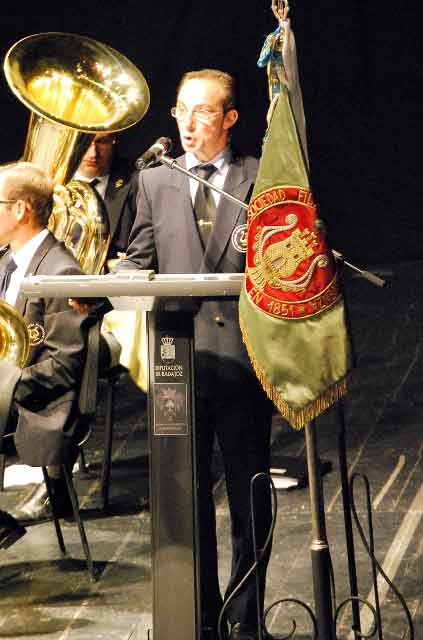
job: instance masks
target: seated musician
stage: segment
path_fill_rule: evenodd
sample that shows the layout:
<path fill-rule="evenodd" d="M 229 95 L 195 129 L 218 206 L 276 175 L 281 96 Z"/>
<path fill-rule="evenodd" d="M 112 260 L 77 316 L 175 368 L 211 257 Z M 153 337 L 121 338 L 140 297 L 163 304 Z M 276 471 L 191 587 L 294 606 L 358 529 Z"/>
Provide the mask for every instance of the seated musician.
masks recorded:
<path fill-rule="evenodd" d="M 60 275 L 83 274 L 79 264 L 67 248 L 48 231 L 47 226 L 53 202 L 53 183 L 45 172 L 32 163 L 22 162 L 7 166 L 0 170 L 0 244 L 7 244 L 9 249 L 0 260 L 0 296 L 21 314 L 29 330 L 30 346 L 26 364 L 13 381 L 14 387 L 10 412 L 3 406 L 0 424 L 6 432 L 12 433 L 11 438 L 1 438 L 1 444 L 13 440 L 21 461 L 32 466 L 47 466 L 59 514 L 64 516 L 72 508 L 64 479 L 60 475 L 60 465 L 66 459 L 72 466 L 76 452 L 73 440 L 77 414 L 77 395 L 80 378 L 85 359 L 86 330 L 91 320 L 82 316 L 69 307 L 67 299 L 53 298 L 29 298 L 19 292 L 22 278 L 30 274 L 47 275 Z M 26 532 L 23 526 L 51 518 L 51 512 L 44 483 L 35 490 L 29 500 L 14 513 L 15 520 L 8 514 L 0 511 L 0 548 L 6 548 Z M 10 363 L 1 360 L 0 371 L 6 371 Z"/>
<path fill-rule="evenodd" d="M 83 157 L 73 178 L 90 183 L 96 190 L 104 202 L 107 214 L 111 239 L 106 262 L 117 259 L 125 254 L 128 243 L 129 234 L 133 225 L 136 213 L 137 172 L 133 170 L 131 163 L 117 152 L 117 135 L 113 133 L 98 133 L 92 141 L 87 151 Z"/>
<path fill-rule="evenodd" d="M 135 215 L 135 199 L 137 180 L 133 177 L 138 175 L 131 167 L 131 163 L 117 152 L 117 135 L 112 133 L 99 133 L 94 138 L 82 159 L 73 178 L 94 184 L 96 190 L 104 202 L 108 218 L 111 241 L 107 255 L 106 263 L 117 259 L 124 254 Z M 103 365 L 118 364 L 120 353 L 123 345 L 122 364 L 127 365 L 131 374 L 135 371 L 140 376 L 141 368 L 139 364 L 140 357 L 133 348 L 131 336 L 138 341 L 139 333 L 136 333 L 133 326 L 134 314 L 113 318 L 110 313 L 105 319 L 103 336 L 107 339 L 100 342 L 101 351 L 100 360 Z M 16 514 L 20 522 L 27 524 L 41 522 L 52 517 L 51 511 L 45 486 L 43 482 Z M 48 271 L 51 276 L 58 273 L 55 271 Z M 70 507 L 65 499 L 66 512 Z M 121 344 L 117 343 L 117 337 Z M 115 335 L 111 334 L 112 329 Z"/>

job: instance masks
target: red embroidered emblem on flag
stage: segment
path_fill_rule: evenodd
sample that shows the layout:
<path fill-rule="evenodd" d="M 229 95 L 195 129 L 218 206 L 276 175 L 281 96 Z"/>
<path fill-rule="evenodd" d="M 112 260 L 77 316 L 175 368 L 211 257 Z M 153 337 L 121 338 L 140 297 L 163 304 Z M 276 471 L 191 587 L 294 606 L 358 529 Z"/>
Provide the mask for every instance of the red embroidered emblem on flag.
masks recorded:
<path fill-rule="evenodd" d="M 248 222 L 246 288 L 249 297 L 255 305 L 270 315 L 287 319 L 295 319 L 311 316 L 334 304 L 340 296 L 334 259 L 327 245 L 321 222 L 317 217 L 316 206 L 312 194 L 307 188 L 287 186 L 275 187 L 257 195 L 249 205 Z"/>

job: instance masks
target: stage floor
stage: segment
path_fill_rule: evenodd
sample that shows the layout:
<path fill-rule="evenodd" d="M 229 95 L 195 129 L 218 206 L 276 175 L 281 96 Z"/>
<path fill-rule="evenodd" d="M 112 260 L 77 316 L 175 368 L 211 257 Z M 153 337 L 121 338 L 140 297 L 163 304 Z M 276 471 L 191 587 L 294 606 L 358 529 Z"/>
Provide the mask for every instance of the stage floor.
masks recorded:
<path fill-rule="evenodd" d="M 61 560 L 52 523 L 32 526 L 20 542 L 1 554 L 0 638 L 24 638 L 28 640 L 117 640 L 146 638 L 151 625 L 151 573 L 149 533 L 148 486 L 144 455 L 147 448 L 145 397 L 126 377 L 119 383 L 109 511 L 101 509 L 99 468 L 102 452 L 102 427 L 104 419 L 104 389 L 100 389 L 98 421 L 85 453 L 91 465 L 88 477 L 77 480 L 90 546 L 101 579 L 93 584 L 87 574 L 75 524 L 65 522 L 64 531 L 69 557 Z M 423 403 L 422 262 L 378 269 L 378 273 L 390 278 L 390 285 L 382 290 L 347 272 L 345 285 L 358 363 L 358 380 L 345 401 L 347 454 L 350 473 L 366 474 L 370 482 L 376 557 L 405 599 L 414 623 L 414 639 L 423 638 L 423 444 L 422 437 Z M 311 520 L 308 487 L 277 491 L 278 509 L 272 556 L 269 568 L 266 604 L 286 598 L 302 599 L 313 608 L 313 587 L 310 556 Z M 333 465 L 323 480 L 327 532 L 334 572 L 337 606 L 348 596 L 348 577 L 337 445 L 337 411 L 331 408 L 317 422 L 320 459 Z M 408 638 L 406 616 L 397 598 L 383 581 L 379 586 L 384 640 Z M 272 453 L 275 467 L 286 456 L 305 462 L 304 432 L 294 432 L 275 414 Z M 230 564 L 229 525 L 224 483 L 218 457 L 216 461 L 216 498 L 222 586 L 227 578 Z M 276 606 L 269 615 L 268 626 L 272 634 L 283 635 L 290 631 L 292 618 L 297 621 L 297 639 L 312 639 L 311 626 L 304 609 L 289 603 Z M 354 526 L 359 595 L 372 602 L 371 565 Z M 33 483 L 8 487 L 0 496 L 0 508 L 12 510 L 32 489 Z M 357 510 L 367 531 L 363 482 L 359 476 L 355 486 Z M 351 640 L 349 607 L 339 616 L 338 637 Z M 367 631 L 371 624 L 368 607 L 362 610 L 362 630 Z"/>

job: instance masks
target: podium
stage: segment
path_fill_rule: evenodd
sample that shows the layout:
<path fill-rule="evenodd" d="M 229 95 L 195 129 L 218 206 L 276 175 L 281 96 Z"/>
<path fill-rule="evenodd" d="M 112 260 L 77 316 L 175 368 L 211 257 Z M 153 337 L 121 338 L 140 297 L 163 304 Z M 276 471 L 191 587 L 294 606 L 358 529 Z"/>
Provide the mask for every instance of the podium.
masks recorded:
<path fill-rule="evenodd" d="M 153 640 L 200 640 L 201 607 L 199 581 L 200 577 L 196 491 L 197 481 L 196 477 L 194 335 L 193 315 L 196 305 L 203 299 L 238 298 L 245 274 L 191 274 L 157 275 L 152 272 L 130 271 L 106 276 L 33 276 L 23 280 L 22 291 L 28 295 L 50 297 L 109 297 L 115 309 L 141 309 L 147 311 L 149 367 L 148 412 L 150 456 L 150 492 L 153 613 Z"/>
<path fill-rule="evenodd" d="M 153 640 L 165 640 L 171 638 L 177 640 L 197 640 L 199 636 L 201 609 L 199 583 L 198 530 L 196 507 L 195 420 L 193 334 L 193 319 L 191 313 L 154 311 L 147 315 L 149 355 L 149 391 L 148 395 L 150 462 L 151 541 L 153 588 Z"/>

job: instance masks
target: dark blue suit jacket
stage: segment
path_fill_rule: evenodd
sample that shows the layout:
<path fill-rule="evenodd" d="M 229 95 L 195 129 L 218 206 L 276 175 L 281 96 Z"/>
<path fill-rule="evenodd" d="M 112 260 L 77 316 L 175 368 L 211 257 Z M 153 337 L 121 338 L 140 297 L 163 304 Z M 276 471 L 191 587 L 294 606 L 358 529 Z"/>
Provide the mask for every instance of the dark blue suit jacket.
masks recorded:
<path fill-rule="evenodd" d="M 21 293 L 17 297 L 15 308 L 22 315 L 30 333 L 30 350 L 14 393 L 15 406 L 18 416 L 15 438 L 16 447 L 23 462 L 35 466 L 60 463 L 65 458 L 67 445 L 70 441 L 78 411 L 77 404 L 81 373 L 85 362 L 86 334 L 89 319 L 79 314 L 69 306 L 67 298 L 45 298 L 29 297 Z M 81 275 L 83 271 L 75 258 L 65 246 L 49 233 L 35 253 L 25 275 Z"/>
<path fill-rule="evenodd" d="M 138 175 L 128 160 L 117 156 L 113 161 L 111 168 L 104 200 L 108 218 L 111 240 L 109 249 L 107 259 L 113 259 L 117 257 L 118 252 L 126 252 L 129 237 L 135 217 L 136 211 L 136 198 Z"/>
<path fill-rule="evenodd" d="M 216 214 L 216 220 L 207 248 L 203 250 L 192 204 L 187 176 L 165 165 L 140 172 L 137 202 L 137 214 L 130 238 L 126 259 L 117 266 L 119 270 L 132 268 L 153 269 L 162 274 L 183 273 L 222 273 L 245 272 L 245 247 L 242 242 L 247 220 L 247 211 L 221 195 Z M 208 301 L 201 304 L 195 318 L 195 337 L 197 392 L 208 397 L 217 395 L 223 400 L 224 393 L 246 392 L 245 384 L 257 384 L 240 334 L 237 301 Z M 244 202 L 251 193 L 259 162 L 254 157 L 235 157 L 231 164 L 223 189 Z M 184 155 L 177 160 L 185 167 Z"/>

